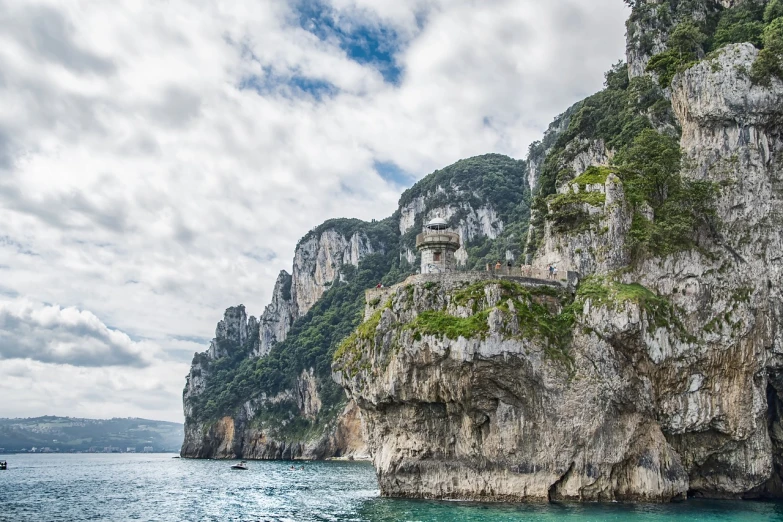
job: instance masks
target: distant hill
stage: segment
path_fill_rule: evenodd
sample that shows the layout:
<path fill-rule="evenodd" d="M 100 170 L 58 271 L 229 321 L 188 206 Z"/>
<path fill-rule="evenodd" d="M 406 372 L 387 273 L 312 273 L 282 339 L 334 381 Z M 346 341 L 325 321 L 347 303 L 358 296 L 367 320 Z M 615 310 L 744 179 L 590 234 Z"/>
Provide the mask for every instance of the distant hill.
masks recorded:
<path fill-rule="evenodd" d="M 104 420 L 49 416 L 20 419 L 10 419 L 0 418 L 0 449 L 0 453 L 31 451 L 34 447 L 36 452 L 46 451 L 59 452 L 108 452 L 179 451 L 183 438 L 183 425 L 179 423 L 149 420 L 136 418 L 116 418 Z"/>

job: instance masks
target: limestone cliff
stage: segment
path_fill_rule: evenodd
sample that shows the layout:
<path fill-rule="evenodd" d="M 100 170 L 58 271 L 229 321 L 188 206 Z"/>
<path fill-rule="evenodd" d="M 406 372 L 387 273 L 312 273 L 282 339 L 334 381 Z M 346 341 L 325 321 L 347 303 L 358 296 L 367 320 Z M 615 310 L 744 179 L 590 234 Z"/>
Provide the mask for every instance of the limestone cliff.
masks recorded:
<path fill-rule="evenodd" d="M 220 321 L 217 325 L 214 339 L 211 341 L 208 354 L 211 359 L 217 359 L 228 354 L 225 347 L 226 342 L 242 345 L 249 342 L 255 347 L 258 341 L 259 331 L 258 321 L 252 316 L 248 317 L 244 305 L 238 305 L 240 306 L 228 308 L 224 314 L 224 319 Z"/>
<path fill-rule="evenodd" d="M 375 252 L 367 235 L 361 230 L 347 236 L 334 228 L 328 228 L 324 230 L 318 231 L 303 238 L 297 246 L 294 258 L 291 295 L 295 319 L 304 316 L 337 278 L 343 265 L 357 266 L 366 255 Z"/>
<path fill-rule="evenodd" d="M 297 422 L 296 413 L 276 414 L 281 405 L 289 404 L 295 405 L 302 416 L 314 419 L 321 413 L 322 404 L 318 393 L 316 379 L 312 371 L 304 371 L 296 380 L 293 389 L 283 391 L 272 397 L 265 397 L 245 402 L 238 412 L 207 422 L 186 422 L 184 443 L 181 452 L 181 456 L 193 458 L 230 459 L 240 458 L 262 460 L 322 459 L 332 457 L 364 457 L 367 452 L 363 437 L 358 409 L 352 402 L 342 407 L 332 418 L 331 422 L 318 425 L 316 430 L 302 431 L 285 429 Z M 192 418 L 195 412 L 188 408 L 188 397 L 202 381 L 196 368 L 196 375 L 191 371 L 185 393 L 186 417 Z"/>
<path fill-rule="evenodd" d="M 229 384 L 212 378 L 220 369 L 234 371 L 244 366 L 246 372 L 268 357 L 275 345 L 285 342 L 295 322 L 304 317 L 321 296 L 339 280 L 346 267 L 357 267 L 365 257 L 386 248 L 381 240 L 372 241 L 358 220 L 333 220 L 312 231 L 300 241 L 295 253 L 293 275 L 282 270 L 275 284 L 271 301 L 258 321 L 246 315 L 244 305 L 227 309 L 207 352 L 195 356 L 183 395 L 186 422 L 182 456 L 198 458 L 242 458 L 265 459 L 294 458 L 321 458 L 364 453 L 354 407 L 332 393 L 328 407 L 324 409 L 322 395 L 333 392 L 330 381 L 325 388 L 311 366 L 283 381 L 273 395 L 248 389 L 239 392 L 236 384 L 229 390 Z M 308 419 L 309 426 L 294 425 L 298 416 Z"/>
<path fill-rule="evenodd" d="M 671 327 L 654 326 L 636 346 L 624 341 L 629 325 L 639 321 L 625 318 L 620 322 L 606 311 L 591 309 L 585 319 L 600 340 L 608 339 L 622 350 L 634 349 L 628 356 L 640 367 L 648 367 L 639 378 L 649 383 L 656 418 L 668 444 L 675 450 L 689 476 L 688 487 L 691 494 L 722 497 L 780 495 L 779 407 L 781 326 L 781 247 L 783 156 L 783 84 L 775 79 L 769 88 L 752 84 L 748 73 L 759 52 L 750 44 L 733 44 L 675 77 L 671 89 L 672 106 L 682 129 L 681 146 L 687 158 L 682 174 L 690 179 L 713 182 L 720 187 L 717 205 L 720 228 L 696 231 L 701 237 L 698 248 L 670 256 L 648 258 L 636 266 L 627 267 L 620 278 L 626 282 L 638 282 L 663 297 L 678 310 L 688 342 L 674 335 Z M 632 219 L 615 180 L 605 181 L 617 193 L 602 205 L 601 222 L 577 234 L 556 232 L 550 221 L 539 263 L 557 262 L 583 273 L 609 273 L 628 264 L 629 253 L 625 247 Z M 572 181 L 561 187 L 565 190 L 579 190 Z"/>
<path fill-rule="evenodd" d="M 607 77 L 607 90 L 581 103 L 535 173 L 538 194 L 532 263 L 580 272 L 580 283 L 573 294 L 524 281 L 473 281 L 467 276 L 412 280 L 369 302 L 366 320 L 338 350 L 333 366 L 334 376 L 360 408 L 382 493 L 391 496 L 509 500 L 667 501 L 693 495 L 714 498 L 780 498 L 783 494 L 783 351 L 783 100 L 783 82 L 773 75 L 766 86 L 750 77 L 760 51 L 750 43 L 724 42 L 707 53 L 707 46 L 731 36 L 731 10 L 751 2 L 691 2 L 638 2 L 631 21 L 642 33 L 629 32 L 629 67 L 614 69 Z M 687 19 L 695 23 L 686 30 L 707 34 L 690 61 L 648 77 L 647 62 L 666 51 L 672 32 Z M 758 1 L 749 16 L 764 10 Z"/>
<path fill-rule="evenodd" d="M 274 344 L 285 340 L 294 319 L 294 315 L 291 290 L 292 286 L 292 276 L 285 271 L 281 271 L 275 283 L 270 304 L 266 307 L 260 319 L 259 332 L 260 330 L 259 348 L 253 355 L 260 357 L 268 354 Z"/>
<path fill-rule="evenodd" d="M 294 255 L 292 276 L 283 270 L 278 277 L 273 292 L 271 301 L 261 318 L 260 338 L 258 356 L 266 355 L 275 343 L 284 341 L 294 321 L 307 313 L 312 306 L 334 282 L 344 265 L 358 266 L 360 261 L 367 255 L 375 251 L 366 233 L 360 230 L 346 235 L 337 227 L 330 226 L 336 222 L 327 222 L 303 238 L 298 244 Z"/>

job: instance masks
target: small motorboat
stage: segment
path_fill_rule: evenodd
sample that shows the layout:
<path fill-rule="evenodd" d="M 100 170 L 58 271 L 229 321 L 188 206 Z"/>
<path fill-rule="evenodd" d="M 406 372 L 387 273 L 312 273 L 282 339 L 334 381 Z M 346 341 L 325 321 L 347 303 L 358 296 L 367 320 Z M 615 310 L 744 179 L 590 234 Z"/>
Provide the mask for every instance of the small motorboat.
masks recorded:
<path fill-rule="evenodd" d="M 248 470 L 247 464 L 246 461 L 242 461 L 238 464 L 233 465 L 232 464 L 231 469 L 238 470 Z"/>
<path fill-rule="evenodd" d="M 7 468 L 7 462 L 5 461 L 0 461 L 0 470 L 6 470 Z"/>

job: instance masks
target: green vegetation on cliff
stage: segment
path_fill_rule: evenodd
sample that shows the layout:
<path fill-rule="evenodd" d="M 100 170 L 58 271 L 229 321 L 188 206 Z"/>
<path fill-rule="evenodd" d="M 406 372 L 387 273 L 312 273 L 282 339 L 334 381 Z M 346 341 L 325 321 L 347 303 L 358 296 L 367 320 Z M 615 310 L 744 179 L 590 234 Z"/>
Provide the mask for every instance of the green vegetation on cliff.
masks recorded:
<path fill-rule="evenodd" d="M 557 186 L 573 179 L 580 173 L 574 171 L 572 165 L 577 156 L 588 152 L 592 146 L 602 146 L 611 151 L 620 151 L 629 146 L 643 131 L 661 128 L 673 133 L 678 131 L 670 104 L 659 87 L 648 77 L 639 77 L 629 81 L 627 65 L 621 63 L 614 66 L 606 75 L 605 89 L 580 103 L 572 115 L 567 129 L 560 134 L 545 160 L 536 190 L 533 206 L 535 213 L 531 226 L 531 239 L 528 245 L 528 254 L 534 254 L 543 242 L 544 223 L 548 218 L 548 199 L 557 192 Z M 566 227 L 584 217 L 582 213 L 563 217 L 561 224 Z"/>
<path fill-rule="evenodd" d="M 450 292 L 445 299 L 454 306 L 468 309 L 469 316 L 462 309 L 457 316 L 450 307 L 422 310 L 408 323 L 391 325 L 393 343 L 400 342 L 401 332 L 411 332 L 413 341 L 421 341 L 425 335 L 449 340 L 466 339 L 484 339 L 490 332 L 490 316 L 496 312 L 503 324 L 500 331 L 501 335 L 507 338 L 525 339 L 538 342 L 544 349 L 546 356 L 552 360 L 570 364 L 568 344 L 576 317 L 572 297 L 567 291 L 550 288 L 528 288 L 510 280 L 478 281 L 464 288 Z M 377 353 L 389 330 L 378 331 L 382 311 L 378 311 L 344 342 L 334 356 L 335 368 L 351 377 L 371 367 L 369 358 L 372 353 Z M 438 296 L 442 291 L 440 285 L 423 284 L 417 291 L 430 295 L 420 298 L 426 302 L 442 302 Z M 397 290 L 410 295 L 416 292 L 411 286 Z M 497 302 L 490 307 L 488 292 L 496 295 Z M 414 306 L 413 302 L 406 298 L 403 306 Z M 405 311 L 395 310 L 398 315 Z"/>
<path fill-rule="evenodd" d="M 605 161 L 613 154 L 611 169 L 620 177 L 633 212 L 632 226 L 628 240 L 634 258 L 666 255 L 694 247 L 699 230 L 706 229 L 713 235 L 717 227 L 714 206 L 717 190 L 713 184 L 685 180 L 680 173 L 682 160 L 678 142 L 679 131 L 669 104 L 660 88 L 669 85 L 672 76 L 683 67 L 704 57 L 705 51 L 749 38 L 755 42 L 753 35 L 776 31 L 778 3 L 766 5 L 767 29 L 763 29 L 764 5 L 717 9 L 698 24 L 688 17 L 699 7 L 694 3 L 680 2 L 666 2 L 659 4 L 635 3 L 630 28 L 640 25 L 668 32 L 667 50 L 651 59 L 648 69 L 658 73 L 659 87 L 647 75 L 628 80 L 627 66 L 619 64 L 606 74 L 606 89 L 580 103 L 570 118 L 568 128 L 559 136 L 546 157 L 533 202 L 534 213 L 527 253 L 534 255 L 542 243 L 545 222 L 550 221 L 555 232 L 572 234 L 589 230 L 600 221 L 601 214 L 588 209 L 603 204 L 602 194 L 584 192 L 585 186 L 603 182 L 610 171 L 605 168 L 591 167 L 583 173 L 573 171 L 574 160 L 580 154 L 592 155 L 603 147 L 607 150 Z M 783 18 L 780 37 L 768 45 L 762 53 L 783 52 Z M 570 180 L 580 186 L 580 193 L 556 194 L 557 188 Z M 766 61 L 771 71 L 783 61 L 774 58 Z"/>
<path fill-rule="evenodd" d="M 595 207 L 603 207 L 606 198 L 602 192 L 587 192 L 581 191 L 577 193 L 570 192 L 554 195 L 549 199 L 548 212 L 548 218 L 552 223 L 553 230 L 559 233 L 574 234 L 587 230 L 593 225 L 598 223 L 599 217 L 596 213 L 591 214 L 584 208 Z"/>
<path fill-rule="evenodd" d="M 420 338 L 423 335 L 431 335 L 442 336 L 454 340 L 460 337 L 469 338 L 483 337 L 489 330 L 488 322 L 489 310 L 485 310 L 465 318 L 451 315 L 444 311 L 425 311 L 419 314 L 409 327 L 416 332 L 416 337 Z"/>
<path fill-rule="evenodd" d="M 664 297 L 658 295 L 644 286 L 637 283 L 625 284 L 607 277 L 591 276 L 581 282 L 576 293 L 575 304 L 576 309 L 581 313 L 587 301 L 594 307 L 608 306 L 617 309 L 624 307 L 628 302 L 637 305 L 646 313 L 650 333 L 657 328 L 666 328 L 678 333 L 687 339 L 691 340 L 679 318 L 680 313 L 670 301 Z"/>
<path fill-rule="evenodd" d="M 648 63 L 647 70 L 656 74 L 661 87 L 668 87 L 676 74 L 685 70 L 714 52 L 730 44 L 748 42 L 762 50 L 751 71 L 751 77 L 756 83 L 769 84 L 773 76 L 783 79 L 783 8 L 783 2 L 779 0 L 768 2 L 758 1 L 746 2 L 730 8 L 723 8 L 719 4 L 708 2 L 706 13 L 701 13 L 689 2 L 663 2 L 656 7 L 647 3 L 635 5 L 632 20 L 655 27 L 663 31 L 670 29 L 665 51 L 653 56 Z M 642 50 L 649 53 L 652 49 L 652 45 L 639 41 Z M 650 33 L 643 37 L 652 38 Z"/>
<path fill-rule="evenodd" d="M 389 240 L 388 232 L 374 222 L 368 223 L 359 219 L 347 218 L 328 219 L 325 222 L 311 230 L 298 241 L 297 245 L 300 245 L 310 239 L 319 237 L 325 232 L 331 230 L 340 235 L 346 238 L 350 238 L 358 232 L 366 232 L 372 243 L 373 248 L 377 250 L 382 249 L 387 245 L 383 242 Z M 386 219 L 384 222 L 391 220 Z"/>
<path fill-rule="evenodd" d="M 425 211 L 439 206 L 448 205 L 458 206 L 463 202 L 471 203 L 472 208 L 479 208 L 490 202 L 503 221 L 521 221 L 525 216 L 526 177 L 525 161 L 515 159 L 499 154 L 487 154 L 461 160 L 449 166 L 434 172 L 424 178 L 402 194 L 399 203 L 400 207 L 405 207 L 419 197 L 428 197 L 425 207 Z"/>
<path fill-rule="evenodd" d="M 662 256 L 695 247 L 695 232 L 704 226 L 712 230 L 716 225 L 715 199 L 717 195 L 717 188 L 713 183 L 684 179 L 680 174 L 682 155 L 677 139 L 647 129 L 641 133 L 628 148 L 618 153 L 614 160 L 623 183 L 627 198 L 633 208 L 634 214 L 628 241 L 634 258 L 638 259 L 648 254 Z"/>
<path fill-rule="evenodd" d="M 699 55 L 704 53 L 702 47 L 709 37 L 692 20 L 688 20 L 676 26 L 669 39 L 667 50 L 652 57 L 647 67 L 647 71 L 657 73 L 659 85 L 664 88 L 669 86 L 675 74 L 687 68 L 698 61 Z"/>
<path fill-rule="evenodd" d="M 355 331 L 344 339 L 334 353 L 332 360 L 344 360 L 346 366 L 356 368 L 362 357 L 362 353 L 356 349 L 360 340 L 368 341 L 374 339 L 380 320 L 383 309 L 375 312 L 369 319 L 358 326 Z"/>
<path fill-rule="evenodd" d="M 609 175 L 614 172 L 613 168 L 601 166 L 590 166 L 585 171 L 585 172 L 573 179 L 569 184 L 575 184 L 579 186 L 580 190 L 584 190 L 588 185 L 604 185 Z"/>
<path fill-rule="evenodd" d="M 765 47 L 761 50 L 757 59 L 754 63 L 751 70 L 751 77 L 756 82 L 765 85 L 770 85 L 773 76 L 783 81 L 783 16 L 779 15 L 764 28 L 762 39 Z"/>

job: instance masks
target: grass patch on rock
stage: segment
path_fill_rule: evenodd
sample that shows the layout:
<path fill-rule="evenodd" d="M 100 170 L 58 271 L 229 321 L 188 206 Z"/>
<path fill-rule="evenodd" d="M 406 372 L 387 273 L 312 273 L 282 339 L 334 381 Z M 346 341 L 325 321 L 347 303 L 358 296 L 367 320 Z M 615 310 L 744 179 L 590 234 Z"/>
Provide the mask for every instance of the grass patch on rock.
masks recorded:
<path fill-rule="evenodd" d="M 488 319 L 489 311 L 484 311 L 466 318 L 453 316 L 443 311 L 426 311 L 419 314 L 414 321 L 406 326 L 420 335 L 434 335 L 454 340 L 460 337 L 469 338 L 482 338 L 489 332 Z"/>
<path fill-rule="evenodd" d="M 613 173 L 612 169 L 608 167 L 598 166 L 591 166 L 586 169 L 585 172 L 573 179 L 569 184 L 577 184 L 582 189 L 589 185 L 594 185 L 598 184 L 601 185 L 605 184 L 609 174 Z"/>
<path fill-rule="evenodd" d="M 637 304 L 646 314 L 650 333 L 659 328 L 667 328 L 691 339 L 679 318 L 680 313 L 676 308 L 667 298 L 660 296 L 646 287 L 638 283 L 625 284 L 601 276 L 590 276 L 581 282 L 576 294 L 577 305 L 581 310 L 588 299 L 592 306 L 607 306 L 617 310 L 629 303 Z"/>

